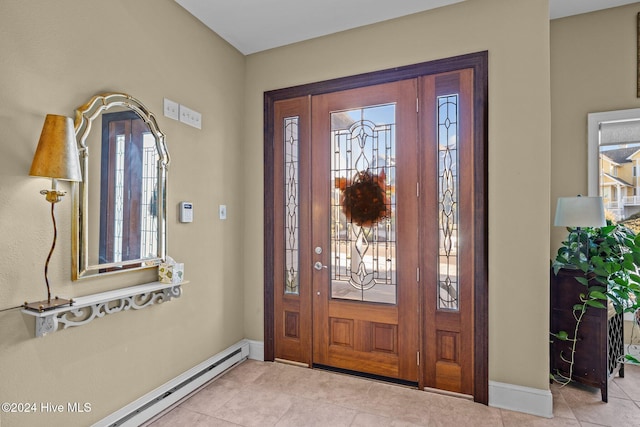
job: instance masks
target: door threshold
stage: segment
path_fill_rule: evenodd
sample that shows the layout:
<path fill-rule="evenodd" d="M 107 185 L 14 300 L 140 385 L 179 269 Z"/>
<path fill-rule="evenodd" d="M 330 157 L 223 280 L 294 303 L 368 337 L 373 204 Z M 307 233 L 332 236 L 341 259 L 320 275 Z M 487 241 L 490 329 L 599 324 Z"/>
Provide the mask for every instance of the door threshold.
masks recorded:
<path fill-rule="evenodd" d="M 424 387 L 423 389 L 425 392 L 429 392 L 443 395 L 453 397 L 459 398 L 467 400 L 474 401 L 474 399 L 472 395 L 465 394 L 451 391 L 428 387 Z"/>
<path fill-rule="evenodd" d="M 318 369 L 347 375 L 359 377 L 377 381 L 382 382 L 395 384 L 413 388 L 418 388 L 418 382 L 416 382 L 378 375 L 357 371 L 334 367 L 325 365 L 318 364 L 314 364 L 311 366 L 315 369 Z"/>
<path fill-rule="evenodd" d="M 291 365 L 300 367 L 309 368 L 309 364 L 301 362 L 293 361 L 285 359 L 275 358 L 274 357 L 274 362 Z"/>

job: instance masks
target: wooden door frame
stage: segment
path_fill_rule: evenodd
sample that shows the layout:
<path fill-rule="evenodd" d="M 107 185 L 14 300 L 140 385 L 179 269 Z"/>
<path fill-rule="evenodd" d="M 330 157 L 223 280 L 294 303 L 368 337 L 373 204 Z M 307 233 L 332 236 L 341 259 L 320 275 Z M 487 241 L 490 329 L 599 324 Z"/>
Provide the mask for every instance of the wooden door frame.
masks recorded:
<path fill-rule="evenodd" d="M 473 201 L 475 214 L 473 227 L 475 231 L 474 250 L 476 255 L 474 259 L 474 388 L 473 398 L 477 402 L 488 405 L 488 185 L 488 51 L 484 51 L 454 57 L 352 76 L 264 92 L 264 357 L 265 361 L 273 361 L 275 353 L 274 328 L 274 215 L 275 211 L 274 198 L 274 103 L 279 100 L 311 95 L 316 95 L 385 83 L 452 71 L 471 68 L 474 72 L 474 116 L 473 130 L 475 159 L 473 177 L 476 190 Z"/>

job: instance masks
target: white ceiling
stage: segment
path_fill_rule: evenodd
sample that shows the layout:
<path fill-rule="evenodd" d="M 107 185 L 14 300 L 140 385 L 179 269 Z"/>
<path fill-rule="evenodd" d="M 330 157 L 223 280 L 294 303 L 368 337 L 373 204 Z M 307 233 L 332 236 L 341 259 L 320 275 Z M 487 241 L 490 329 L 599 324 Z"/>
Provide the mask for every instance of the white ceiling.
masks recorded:
<path fill-rule="evenodd" d="M 353 28 L 457 3 L 464 0 L 318 0 L 174 0 L 224 39 L 245 55 Z M 550 0 L 550 19 L 554 19 L 633 3 L 638 0 Z"/>

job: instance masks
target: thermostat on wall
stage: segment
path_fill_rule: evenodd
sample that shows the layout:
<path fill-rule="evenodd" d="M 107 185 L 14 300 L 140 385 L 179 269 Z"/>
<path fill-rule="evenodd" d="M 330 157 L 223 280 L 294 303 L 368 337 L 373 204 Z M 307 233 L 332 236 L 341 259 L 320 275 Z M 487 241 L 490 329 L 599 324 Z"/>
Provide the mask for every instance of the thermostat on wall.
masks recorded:
<path fill-rule="evenodd" d="M 193 204 L 190 202 L 180 202 L 179 211 L 179 221 L 183 223 L 189 223 L 193 222 Z"/>

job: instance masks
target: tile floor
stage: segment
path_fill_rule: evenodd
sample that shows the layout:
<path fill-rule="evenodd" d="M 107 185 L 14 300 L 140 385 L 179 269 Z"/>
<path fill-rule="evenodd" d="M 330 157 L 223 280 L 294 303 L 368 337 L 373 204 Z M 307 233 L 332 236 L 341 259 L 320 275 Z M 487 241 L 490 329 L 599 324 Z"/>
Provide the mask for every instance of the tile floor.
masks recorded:
<path fill-rule="evenodd" d="M 161 417 L 151 422 L 148 427 L 183 426 L 195 427 L 210 426 L 293 426 L 297 427 L 324 426 L 336 427 L 343 426 L 363 427 L 384 426 L 532 426 L 610 426 L 614 427 L 640 426 L 640 367 L 626 365 L 625 378 L 615 378 L 610 385 L 608 403 L 600 402 L 600 390 L 578 385 L 563 386 L 551 385 L 554 403 L 554 419 L 548 419 L 477 404 L 467 400 L 320 370 L 314 370 L 276 363 L 249 360 L 238 365 L 213 381 Z"/>

